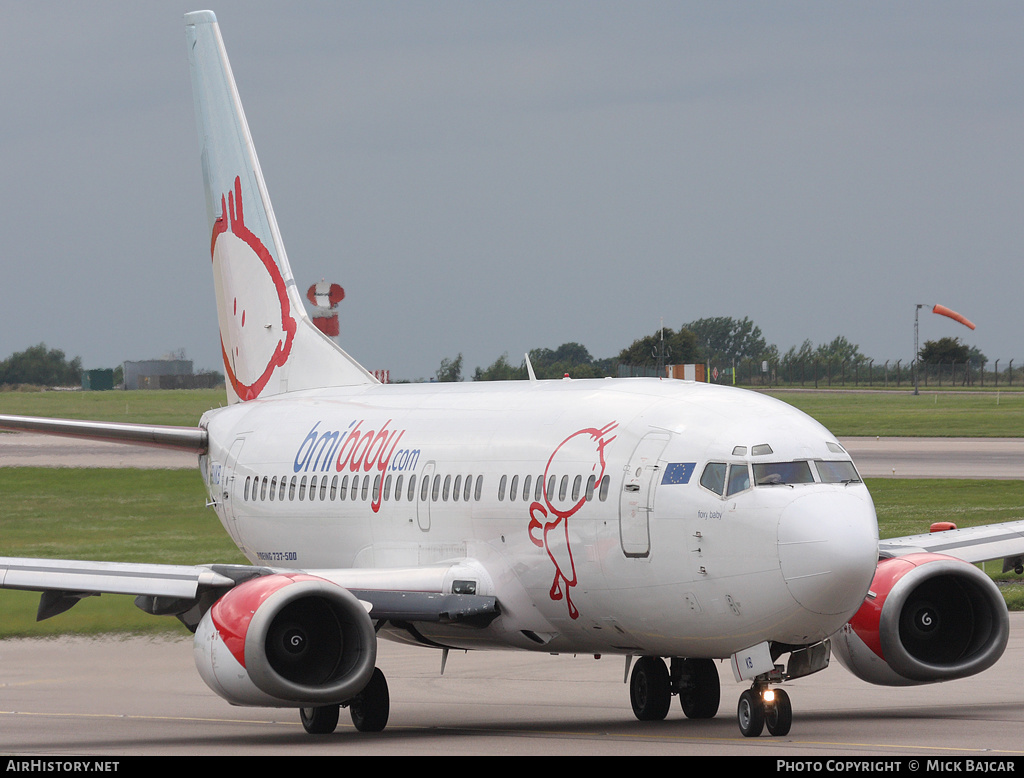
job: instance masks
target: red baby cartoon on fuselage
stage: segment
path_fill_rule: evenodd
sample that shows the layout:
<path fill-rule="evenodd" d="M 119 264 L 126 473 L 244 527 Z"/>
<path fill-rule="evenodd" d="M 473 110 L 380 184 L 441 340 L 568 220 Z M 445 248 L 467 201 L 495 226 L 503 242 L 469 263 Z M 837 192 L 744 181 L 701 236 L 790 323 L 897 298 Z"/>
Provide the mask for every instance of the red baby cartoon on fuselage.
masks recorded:
<path fill-rule="evenodd" d="M 543 502 L 535 501 L 529 506 L 530 518 L 528 530 L 531 541 L 537 546 L 545 549 L 555 568 L 555 575 L 549 594 L 551 599 L 557 601 L 564 598 L 571 618 L 576 619 L 579 613 L 570 596 L 570 589 L 576 585 L 577 579 L 567 520 L 582 508 L 604 477 L 606 468 L 605 448 L 616 436 L 607 436 L 618 426 L 616 421 L 599 428 L 586 428 L 571 434 L 558 445 L 548 461 L 543 478 Z M 561 484 L 549 486 L 552 476 L 567 479 L 564 489 Z M 580 475 L 580 488 L 569 491 L 568 484 Z M 580 471 L 580 462 L 590 462 L 590 473 Z M 590 487 L 582 488 L 589 481 Z"/>
<path fill-rule="evenodd" d="M 222 214 L 214 223 L 211 245 L 223 357 L 229 383 L 240 400 L 248 400 L 260 396 L 275 369 L 285 364 L 291 351 L 297 322 L 292 315 L 285 282 L 277 263 L 266 246 L 245 224 L 240 177 L 235 178 L 234 191 L 222 196 Z"/>

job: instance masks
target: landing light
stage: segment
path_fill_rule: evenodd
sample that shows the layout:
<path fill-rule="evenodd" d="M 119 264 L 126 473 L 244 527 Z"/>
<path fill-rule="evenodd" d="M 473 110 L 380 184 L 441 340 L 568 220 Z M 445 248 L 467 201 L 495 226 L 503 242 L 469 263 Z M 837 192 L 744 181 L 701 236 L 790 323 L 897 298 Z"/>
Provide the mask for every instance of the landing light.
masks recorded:
<path fill-rule="evenodd" d="M 763 694 L 762 698 L 765 703 L 771 703 L 775 700 L 775 695 L 774 691 L 770 689 L 766 689 Z"/>

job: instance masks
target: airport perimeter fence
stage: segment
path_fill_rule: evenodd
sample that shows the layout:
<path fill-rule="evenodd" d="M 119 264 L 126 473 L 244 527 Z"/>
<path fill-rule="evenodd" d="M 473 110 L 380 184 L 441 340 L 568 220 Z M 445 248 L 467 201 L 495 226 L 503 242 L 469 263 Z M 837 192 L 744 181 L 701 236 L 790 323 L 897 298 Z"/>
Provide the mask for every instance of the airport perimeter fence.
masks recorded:
<path fill-rule="evenodd" d="M 770 363 L 754 360 L 745 360 L 737 364 L 734 369 L 718 367 L 718 375 L 712 382 L 752 386 L 820 388 L 913 388 L 915 384 L 915 368 L 918 372 L 917 385 L 921 388 L 1012 388 L 1024 390 L 1024 360 L 1012 359 L 1008 361 L 997 360 L 981 365 L 969 362 L 916 363 L 912 360 L 867 361 L 856 363 L 841 361 L 813 360 Z M 708 373 L 714 376 L 715 366 L 710 365 Z"/>

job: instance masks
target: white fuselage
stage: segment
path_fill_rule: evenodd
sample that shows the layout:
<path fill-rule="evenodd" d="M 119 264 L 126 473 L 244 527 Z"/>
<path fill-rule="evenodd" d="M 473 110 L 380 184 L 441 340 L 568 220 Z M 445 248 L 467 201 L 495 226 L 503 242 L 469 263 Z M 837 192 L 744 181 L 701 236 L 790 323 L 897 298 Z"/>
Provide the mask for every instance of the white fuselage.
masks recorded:
<path fill-rule="evenodd" d="M 510 647 L 554 651 L 723 657 L 765 640 L 800 646 L 820 641 L 841 627 L 860 606 L 876 567 L 878 532 L 873 505 L 863 482 L 823 483 L 814 462 L 849 462 L 831 433 L 798 410 L 754 392 L 671 380 L 603 380 L 368 386 L 304 391 L 210 411 L 202 420 L 211 440 L 204 473 L 221 521 L 252 564 L 308 570 L 332 579 L 331 571 L 347 571 L 337 582 L 349 587 L 457 591 L 469 581 L 474 593 L 497 596 L 501 615 L 486 628 L 446 624 L 417 624 L 416 639 L 454 648 Z M 814 482 L 756 485 L 755 463 L 806 462 Z M 732 493 L 709 477 L 731 465 Z"/>

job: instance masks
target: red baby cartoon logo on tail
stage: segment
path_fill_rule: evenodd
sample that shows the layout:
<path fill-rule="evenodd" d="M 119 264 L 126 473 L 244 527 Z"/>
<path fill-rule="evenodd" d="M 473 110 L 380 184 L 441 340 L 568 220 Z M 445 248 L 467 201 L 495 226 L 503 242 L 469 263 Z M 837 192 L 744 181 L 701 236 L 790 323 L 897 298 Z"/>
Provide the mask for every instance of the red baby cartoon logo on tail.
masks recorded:
<path fill-rule="evenodd" d="M 285 282 L 277 263 L 266 246 L 245 224 L 240 177 L 236 177 L 233 191 L 222 197 L 222 215 L 215 220 L 211 240 L 211 250 L 218 303 L 218 313 L 224 362 L 229 382 L 240 400 L 254 399 L 265 389 L 275 368 L 283 366 L 289 357 L 297 327 L 288 298 Z M 273 338 L 273 332 L 279 328 L 279 338 Z"/>
<path fill-rule="evenodd" d="M 606 470 L 605 447 L 616 438 L 610 434 L 617 426 L 617 422 L 612 422 L 599 429 L 588 428 L 572 433 L 559 444 L 549 459 L 544 474 L 543 503 L 536 501 L 529 506 L 530 520 L 528 530 L 531 541 L 537 546 L 545 549 L 555 568 L 555 574 L 549 595 L 554 602 L 565 599 L 570 617 L 575 620 L 580 615 L 570 596 L 570 589 L 578 583 L 569 534 L 568 519 L 580 510 L 587 500 L 588 492 L 592 495 L 603 479 Z M 553 489 L 548 486 L 550 477 L 559 474 L 573 478 L 575 473 L 585 482 L 594 476 L 589 488 L 570 491 L 557 485 Z M 591 473 L 579 473 L 580 462 L 591 462 Z"/>

